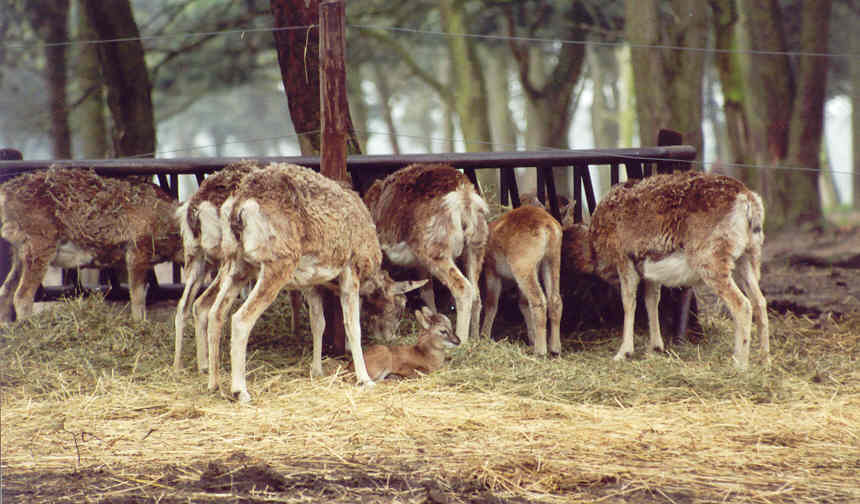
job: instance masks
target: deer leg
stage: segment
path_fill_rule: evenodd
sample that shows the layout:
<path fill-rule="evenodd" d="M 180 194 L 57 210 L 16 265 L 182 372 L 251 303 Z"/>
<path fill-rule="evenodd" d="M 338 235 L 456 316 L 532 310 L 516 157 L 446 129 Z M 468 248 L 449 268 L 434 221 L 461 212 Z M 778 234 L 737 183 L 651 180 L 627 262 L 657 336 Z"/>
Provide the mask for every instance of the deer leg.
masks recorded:
<path fill-rule="evenodd" d="M 188 263 L 188 273 L 182 295 L 177 304 L 174 322 L 175 334 L 174 370 L 178 371 L 182 368 L 181 359 L 182 347 L 185 325 L 185 321 L 191 314 L 193 301 L 201 288 L 206 266 L 205 260 L 201 257 L 196 257 Z"/>
<path fill-rule="evenodd" d="M 34 301 L 36 293 L 46 273 L 48 266 L 56 254 L 56 247 L 50 250 L 37 251 L 27 260 L 21 259 L 21 264 L 20 277 L 15 292 L 13 301 L 16 314 L 18 320 L 22 320 L 32 315 Z"/>
<path fill-rule="evenodd" d="M 232 378 L 231 393 L 241 402 L 245 403 L 250 401 L 250 396 L 247 390 L 246 379 L 246 363 L 247 345 L 250 334 L 255 324 L 264 311 L 274 302 L 278 294 L 291 278 L 294 267 L 264 263 L 260 267 L 255 284 L 244 303 L 236 310 L 231 319 L 231 370 Z"/>
<path fill-rule="evenodd" d="M 456 324 L 455 331 L 462 344 L 468 343 L 470 329 L 470 321 L 473 304 L 475 288 L 461 272 L 450 257 L 436 262 L 431 263 L 430 272 L 446 286 L 455 298 L 456 312 Z"/>
<path fill-rule="evenodd" d="M 761 347 L 760 351 L 763 359 L 769 360 L 769 322 L 767 312 L 766 300 L 759 286 L 759 276 L 751 260 L 743 256 L 738 266 L 740 275 L 743 285 L 743 289 L 752 303 L 752 308 Z"/>
<path fill-rule="evenodd" d="M 129 253 L 126 258 L 129 286 L 129 293 L 132 317 L 134 320 L 146 320 L 146 276 L 149 269 L 148 265 L 137 259 L 137 254 L 133 253 Z"/>
<path fill-rule="evenodd" d="M 373 386 L 374 382 L 369 376 L 361 345 L 361 333 L 359 313 L 360 300 L 359 295 L 359 279 L 352 267 L 347 266 L 340 275 L 340 298 L 345 330 L 348 340 L 358 381 L 365 386 Z"/>
<path fill-rule="evenodd" d="M 435 297 L 433 279 L 432 275 L 423 268 L 420 268 L 420 273 L 422 278 L 426 278 L 429 280 L 419 289 L 419 296 L 424 304 L 430 308 L 433 312 L 438 312 L 435 301 Z"/>
<path fill-rule="evenodd" d="M 192 308 L 195 324 L 195 335 L 196 339 L 198 372 L 203 373 L 209 369 L 209 354 L 210 346 L 208 340 L 208 321 L 210 311 L 220 290 L 220 285 L 226 271 L 219 267 L 215 276 L 211 282 L 203 292 L 197 298 L 193 303 Z"/>
<path fill-rule="evenodd" d="M 661 291 L 661 287 L 658 283 L 646 279 L 644 282 L 645 287 L 644 292 L 644 298 L 648 319 L 650 339 L 650 346 L 652 351 L 664 351 L 664 343 L 662 338 L 659 317 L 659 304 Z"/>
<path fill-rule="evenodd" d="M 484 274 L 484 279 L 486 290 L 485 294 L 486 296 L 483 309 L 484 313 L 483 325 L 481 331 L 481 336 L 485 338 L 491 338 L 492 330 L 495 318 L 497 313 L 500 294 L 502 289 L 502 282 L 501 278 L 489 269 L 485 269 Z"/>
<path fill-rule="evenodd" d="M 220 356 L 220 341 L 224 323 L 227 314 L 238 296 L 243 285 L 241 267 L 233 262 L 226 261 L 221 265 L 218 275 L 220 283 L 215 287 L 217 294 L 207 313 L 207 331 L 209 370 L 208 390 L 213 391 L 218 387 L 218 380 Z"/>
<path fill-rule="evenodd" d="M 547 304 L 545 296 L 538 279 L 538 272 L 536 268 L 532 267 L 525 271 L 514 270 L 514 276 L 521 294 L 528 301 L 528 315 L 526 319 L 529 339 L 534 346 L 535 355 L 543 356 L 547 355 L 546 326 L 546 318 Z"/>
<path fill-rule="evenodd" d="M 6 277 L 0 289 L 0 323 L 8 322 L 12 322 L 14 317 L 13 298 L 19 282 L 21 275 L 22 266 L 15 249 L 13 247 L 11 257 L 11 268 Z"/>
<path fill-rule="evenodd" d="M 297 291 L 292 291 L 289 293 L 291 306 L 291 332 L 294 336 L 297 335 L 299 326 L 299 316 L 302 305 L 303 299 L 301 292 Z"/>
<path fill-rule="evenodd" d="M 639 276 L 633 264 L 630 260 L 624 260 L 618 268 L 622 301 L 624 313 L 624 317 L 622 339 L 622 345 L 613 359 L 617 361 L 622 360 L 633 355 L 634 347 L 634 340 L 633 336 L 636 306 L 636 292 L 639 281 Z"/>
<path fill-rule="evenodd" d="M 560 324 L 563 308 L 563 304 L 560 293 L 560 253 L 557 259 L 551 255 L 549 261 L 542 262 L 541 267 L 543 284 L 547 299 L 548 311 L 548 316 L 550 324 L 550 338 L 548 348 L 551 355 L 560 355 L 561 351 L 560 334 Z"/>
<path fill-rule="evenodd" d="M 750 301 L 746 298 L 733 279 L 729 268 L 724 266 L 722 273 L 703 275 L 703 281 L 719 295 L 726 304 L 735 322 L 734 364 L 737 369 L 743 371 L 748 367 L 752 316 L 752 309 Z"/>
<path fill-rule="evenodd" d="M 477 338 L 479 334 L 479 329 L 481 309 L 481 299 L 479 287 L 480 274 L 483 266 L 485 251 L 484 245 L 479 247 L 471 244 L 467 246 L 465 263 L 466 275 L 470 284 L 472 297 L 470 317 L 469 336 L 473 338 Z"/>
<path fill-rule="evenodd" d="M 313 353 L 311 371 L 311 376 L 323 376 L 323 371 L 321 361 L 323 336 L 326 323 L 324 315 L 323 300 L 321 292 L 314 288 L 311 288 L 304 291 L 304 296 L 308 306 L 309 319 L 313 342 Z"/>

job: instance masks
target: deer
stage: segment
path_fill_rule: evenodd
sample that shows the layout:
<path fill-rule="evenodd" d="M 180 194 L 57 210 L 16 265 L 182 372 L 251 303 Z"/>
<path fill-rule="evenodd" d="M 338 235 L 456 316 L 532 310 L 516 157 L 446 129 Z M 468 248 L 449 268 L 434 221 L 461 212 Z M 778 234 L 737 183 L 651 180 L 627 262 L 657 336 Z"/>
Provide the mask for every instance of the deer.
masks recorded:
<path fill-rule="evenodd" d="M 214 278 L 202 295 L 197 297 L 207 277 L 214 276 L 222 259 L 221 245 L 220 208 L 246 174 L 260 167 L 251 161 L 231 164 L 204 179 L 195 193 L 178 207 L 175 213 L 182 239 L 186 277 L 183 292 L 178 302 L 174 319 L 175 338 L 174 369 L 178 372 L 181 368 L 181 357 L 185 323 L 193 311 L 195 315 L 195 330 L 198 370 L 202 373 L 208 371 L 208 348 L 206 326 L 208 311 L 218 291 L 218 277 Z"/>
<path fill-rule="evenodd" d="M 243 161 L 228 165 L 223 169 L 207 177 L 190 199 L 180 205 L 176 212 L 183 240 L 187 277 L 182 296 L 178 302 L 174 321 L 175 335 L 174 369 L 181 370 L 181 357 L 185 320 L 194 313 L 198 371 L 205 374 L 209 370 L 207 328 L 209 311 L 218 293 L 220 279 L 217 275 L 222 258 L 220 207 L 238 186 L 242 178 L 250 172 L 262 168 L 257 162 Z M 397 290 L 407 288 L 409 284 L 394 282 L 382 271 L 384 288 L 364 297 L 362 308 L 368 330 L 383 338 L 393 339 L 401 316 L 405 308 L 406 298 Z M 295 289 L 289 292 L 292 311 L 291 330 L 293 334 L 297 333 L 299 312 L 303 302 L 302 294 Z M 214 276 L 206 290 L 197 297 L 207 276 Z"/>
<path fill-rule="evenodd" d="M 570 199 L 563 195 L 557 196 L 561 220 L 560 222 L 563 228 L 569 227 L 575 223 L 575 203 L 571 204 Z M 521 207 L 527 205 L 540 207 L 549 210 L 549 202 L 542 202 L 536 193 L 530 192 L 520 196 Z"/>
<path fill-rule="evenodd" d="M 125 264 L 128 274 L 131 314 L 134 319 L 144 320 L 146 304 L 146 275 L 156 264 L 169 261 L 182 262 L 179 229 L 172 217 L 178 203 L 164 190 L 150 182 L 103 177 L 88 169 L 53 168 L 26 173 L 4 183 L 0 188 L 0 217 L 2 237 L 11 243 L 13 251 L 12 266 L 0 290 L 0 321 L 9 322 L 13 319 L 13 310 L 19 320 L 32 316 L 35 295 L 49 266 L 70 269 L 84 267 L 109 268 Z"/>
<path fill-rule="evenodd" d="M 561 224 L 540 206 L 525 205 L 506 212 L 489 223 L 489 236 L 483 270 L 485 286 L 484 319 L 481 331 L 482 337 L 490 337 L 504 281 L 514 281 L 520 293 L 519 305 L 527 326 L 528 339 L 536 355 L 547 356 L 547 318 L 550 322 L 549 352 L 555 356 L 561 353 L 560 332 L 560 323 L 562 312 L 562 300 L 560 294 L 560 275 L 563 231 Z"/>
<path fill-rule="evenodd" d="M 254 286 L 231 318 L 231 393 L 241 402 L 250 402 L 245 370 L 248 338 L 256 322 L 282 289 L 300 289 L 307 303 L 313 340 L 312 376 L 322 376 L 322 337 L 325 325 L 322 294 L 327 289 L 338 294 L 350 350 L 356 365 L 358 383 L 371 387 L 374 383 L 367 373 L 362 353 L 359 307 L 359 296 L 377 293 L 390 298 L 422 286 L 425 282 L 393 282 L 381 271 L 382 253 L 370 213 L 357 193 L 310 169 L 296 165 L 275 163 L 245 175 L 235 190 L 221 206 L 220 213 L 222 259 L 218 274 L 218 292 L 208 314 L 207 331 L 210 391 L 217 388 L 220 338 L 226 316 L 243 286 L 250 283 Z"/>
<path fill-rule="evenodd" d="M 633 333 L 637 285 L 644 280 L 644 299 L 648 317 L 651 349 L 661 351 L 664 347 L 660 330 L 658 308 L 661 286 L 677 287 L 704 284 L 715 292 L 727 306 L 735 323 L 733 362 L 737 369 L 744 370 L 748 367 L 753 317 L 761 343 L 761 354 L 766 360 L 769 355 L 769 338 L 766 302 L 759 286 L 763 240 L 764 207 L 761 197 L 735 178 L 699 172 L 680 172 L 672 174 L 660 174 L 614 186 L 597 206 L 589 226 L 577 224 L 565 230 L 563 249 L 564 262 L 573 271 L 594 275 L 620 286 L 624 315 L 621 347 L 613 359 L 617 361 L 627 359 L 634 351 Z M 746 293 L 739 289 L 735 276 Z"/>
<path fill-rule="evenodd" d="M 421 300 L 432 310 L 436 311 L 432 280 L 436 279 L 448 288 L 455 300 L 456 318 L 455 328 L 457 336 L 464 345 L 472 337 L 477 337 L 481 303 L 478 281 L 484 258 L 488 234 L 487 220 L 488 206 L 470 181 L 462 172 L 446 164 L 412 164 L 374 182 L 363 197 L 376 225 L 380 243 L 388 263 L 397 267 L 417 269 L 421 277 L 429 280 L 420 291 Z M 465 275 L 456 262 L 459 258 L 464 262 Z"/>
<path fill-rule="evenodd" d="M 375 382 L 381 381 L 390 375 L 394 375 L 406 378 L 419 377 L 419 373 L 428 374 L 441 368 L 446 358 L 445 349 L 458 346 L 461 342 L 454 332 L 449 318 L 432 310 L 425 305 L 421 310 L 414 311 L 415 317 L 421 328 L 418 336 L 417 343 L 413 345 L 398 345 L 394 346 L 380 345 L 374 345 L 364 350 L 364 360 L 370 378 Z M 350 364 L 351 371 L 355 363 Z"/>

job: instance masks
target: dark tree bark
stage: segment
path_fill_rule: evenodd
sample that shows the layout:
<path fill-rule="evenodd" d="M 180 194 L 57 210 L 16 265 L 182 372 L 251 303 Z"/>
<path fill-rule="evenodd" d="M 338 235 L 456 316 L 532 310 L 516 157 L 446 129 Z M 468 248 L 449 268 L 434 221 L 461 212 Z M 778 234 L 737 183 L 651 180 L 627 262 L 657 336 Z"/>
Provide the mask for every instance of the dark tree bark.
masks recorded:
<path fill-rule="evenodd" d="M 156 136 L 150 83 L 139 31 L 134 19 L 129 0 L 114 0 L 108 3 L 97 0 L 82 0 L 81 5 L 99 39 L 105 40 L 122 39 L 133 39 L 116 42 L 98 44 L 98 51 L 102 74 L 107 91 L 107 99 L 113 121 L 113 144 L 115 156 L 153 156 L 155 152 Z"/>
<path fill-rule="evenodd" d="M 45 78 L 49 93 L 49 103 L 53 144 L 52 153 L 54 158 L 59 159 L 72 158 L 72 152 L 67 95 L 67 45 L 62 44 L 69 40 L 68 18 L 69 14 L 69 0 L 37 0 L 25 4 L 31 24 L 44 42 L 45 68 Z"/>
<path fill-rule="evenodd" d="M 704 66 L 704 53 L 699 51 L 682 51 L 671 49 L 656 49 L 652 46 L 705 47 L 707 28 L 706 11 L 698 0 L 673 0 L 666 2 L 658 0 L 626 0 L 626 33 L 631 45 L 631 59 L 634 72 L 637 111 L 640 143 L 648 142 L 657 137 L 660 129 L 668 128 L 680 132 L 687 144 L 695 146 L 700 156 L 703 150 L 702 115 L 702 85 Z"/>
<path fill-rule="evenodd" d="M 291 120 L 298 135 L 302 154 L 307 155 L 319 154 L 321 145 L 320 127 L 321 127 L 319 63 L 319 0 L 271 0 L 270 6 L 274 21 L 274 32 L 281 74 L 286 93 Z M 360 153 L 360 145 L 356 138 L 351 120 L 348 116 L 348 135 L 347 151 L 350 155 Z"/>
<path fill-rule="evenodd" d="M 794 66 L 786 54 L 773 54 L 788 50 L 779 0 L 756 1 L 738 0 L 745 19 L 744 34 L 751 50 L 771 54 L 753 53 L 748 55 L 745 86 L 747 91 L 745 110 L 757 163 L 766 167 L 759 170 L 762 181 L 760 185 L 768 209 L 767 226 L 769 230 L 783 229 L 805 222 L 820 220 L 822 213 L 818 185 L 824 105 L 827 76 L 828 58 L 809 53 L 827 53 L 831 0 L 811 0 L 803 3 L 801 15 L 800 53 Z M 766 166 L 783 165 L 796 169 L 775 172 Z"/>

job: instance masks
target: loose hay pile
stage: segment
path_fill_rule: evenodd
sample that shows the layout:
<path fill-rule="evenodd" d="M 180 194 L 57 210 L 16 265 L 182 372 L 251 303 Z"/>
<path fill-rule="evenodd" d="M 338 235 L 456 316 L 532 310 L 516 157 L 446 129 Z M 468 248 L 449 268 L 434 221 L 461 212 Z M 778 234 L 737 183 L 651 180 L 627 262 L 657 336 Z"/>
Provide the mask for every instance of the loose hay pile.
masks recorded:
<path fill-rule="evenodd" d="M 90 299 L 72 301 L 0 332 L 0 389 L 2 393 L 2 463 L 4 500 L 35 502 L 219 502 L 579 502 L 857 502 L 860 498 L 860 370 L 857 365 L 860 316 L 839 321 L 773 317 L 773 364 L 769 370 L 756 363 L 748 374 L 736 374 L 729 361 L 730 320 L 716 316 L 705 320 L 706 342 L 685 346 L 666 356 L 639 355 L 631 362 L 611 362 L 618 330 L 563 334 L 564 351 L 561 359 L 537 359 L 518 343 L 480 341 L 455 350 L 445 369 L 421 379 L 386 383 L 371 389 L 358 388 L 336 359 L 327 361 L 330 377 L 310 379 L 310 336 L 286 334 L 285 303 L 278 304 L 252 335 L 248 372 L 253 405 L 243 406 L 206 392 L 205 378 L 191 372 L 177 375 L 171 372 L 172 339 L 170 322 L 136 323 L 114 306 Z"/>

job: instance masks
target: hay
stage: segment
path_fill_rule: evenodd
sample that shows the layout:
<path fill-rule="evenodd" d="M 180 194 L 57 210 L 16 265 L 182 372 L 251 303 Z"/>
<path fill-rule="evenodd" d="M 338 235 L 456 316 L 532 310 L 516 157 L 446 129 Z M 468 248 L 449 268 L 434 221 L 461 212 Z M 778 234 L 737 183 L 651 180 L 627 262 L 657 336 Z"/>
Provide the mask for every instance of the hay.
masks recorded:
<path fill-rule="evenodd" d="M 774 357 L 769 370 L 756 363 L 748 374 L 737 374 L 729 363 L 731 322 L 723 317 L 705 320 L 706 343 L 680 347 L 667 356 L 637 356 L 632 362 L 611 362 L 618 337 L 616 330 L 565 335 L 563 357 L 539 360 L 519 343 L 479 341 L 455 350 L 445 368 L 426 377 L 359 388 L 337 359 L 324 362 L 331 375 L 311 380 L 309 337 L 287 334 L 281 305 L 254 330 L 248 366 L 252 406 L 240 405 L 205 391 L 205 379 L 195 373 L 171 373 L 171 323 L 134 323 L 123 309 L 92 299 L 79 299 L 7 328 L 0 338 L 2 407 L 2 467 L 6 494 L 26 488 L 45 496 L 61 486 L 72 501 L 173 496 L 170 502 L 231 500 L 301 502 L 325 500 L 336 502 L 427 502 L 507 499 L 513 502 L 639 501 L 698 502 L 856 502 L 860 497 L 860 372 L 857 365 L 860 318 L 838 321 L 772 317 Z"/>

